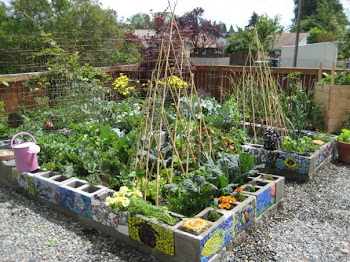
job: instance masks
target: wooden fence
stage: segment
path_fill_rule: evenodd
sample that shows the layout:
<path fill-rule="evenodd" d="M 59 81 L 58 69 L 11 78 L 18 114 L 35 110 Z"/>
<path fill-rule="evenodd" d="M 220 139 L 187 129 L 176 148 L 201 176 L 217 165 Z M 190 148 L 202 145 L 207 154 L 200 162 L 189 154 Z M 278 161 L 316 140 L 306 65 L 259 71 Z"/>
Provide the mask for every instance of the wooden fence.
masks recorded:
<path fill-rule="evenodd" d="M 197 70 L 194 75 L 195 84 L 198 89 L 211 95 L 222 102 L 224 99 L 224 95 L 233 91 L 233 86 L 230 79 L 238 79 L 247 68 L 240 66 L 197 66 Z M 5 77 L 11 80 L 10 86 L 2 85 L 0 80 L 0 101 L 5 101 L 5 109 L 6 113 L 17 112 L 20 106 L 27 108 L 33 108 L 35 105 L 35 98 L 41 95 L 40 92 L 31 92 L 24 84 L 30 77 L 33 73 L 23 73 L 25 74 L 0 75 L 0 78 Z M 303 87 L 306 91 L 312 90 L 315 82 L 322 76 L 319 69 L 289 68 L 271 68 L 271 75 L 276 78 L 278 83 L 282 88 L 286 88 L 288 85 L 287 75 L 294 72 L 300 72 L 299 79 L 301 80 Z M 138 65 L 127 65 L 125 66 L 102 67 L 101 70 L 109 74 L 113 77 L 117 77 L 120 73 L 124 73 L 133 79 L 140 79 L 142 72 L 138 70 Z M 330 73 L 332 70 L 323 70 L 323 72 Z M 253 66 L 252 70 L 256 70 L 257 68 Z"/>
<path fill-rule="evenodd" d="M 225 94 L 233 92 L 233 87 L 232 80 L 240 79 L 244 71 L 252 70 L 252 72 L 257 71 L 258 67 L 248 68 L 240 66 L 197 66 L 197 70 L 194 76 L 195 80 L 196 88 L 205 92 L 216 98 L 220 101 L 223 101 Z M 299 73 L 299 79 L 303 87 L 306 92 L 313 90 L 314 84 L 319 81 L 319 78 L 322 78 L 322 72 L 330 74 L 332 70 L 326 69 L 292 68 L 275 68 L 270 68 L 272 77 L 274 77 L 281 88 L 285 89 L 289 86 L 288 74 L 295 73 Z"/>

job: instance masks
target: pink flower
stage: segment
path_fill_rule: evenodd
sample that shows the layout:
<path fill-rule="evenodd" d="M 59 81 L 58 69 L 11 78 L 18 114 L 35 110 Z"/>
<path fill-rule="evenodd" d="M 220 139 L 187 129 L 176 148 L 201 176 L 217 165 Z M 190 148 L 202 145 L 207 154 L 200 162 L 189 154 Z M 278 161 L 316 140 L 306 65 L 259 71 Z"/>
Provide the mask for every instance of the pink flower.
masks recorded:
<path fill-rule="evenodd" d="M 44 126 L 48 128 L 52 128 L 53 127 L 53 123 L 51 121 L 47 121 Z"/>

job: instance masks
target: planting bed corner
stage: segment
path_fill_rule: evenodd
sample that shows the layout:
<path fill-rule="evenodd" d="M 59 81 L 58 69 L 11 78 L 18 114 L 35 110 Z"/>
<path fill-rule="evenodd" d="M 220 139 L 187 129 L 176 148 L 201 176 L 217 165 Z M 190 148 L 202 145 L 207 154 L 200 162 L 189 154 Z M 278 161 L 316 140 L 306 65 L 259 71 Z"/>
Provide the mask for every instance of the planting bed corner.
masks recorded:
<path fill-rule="evenodd" d="M 336 144 L 336 138 L 334 137 L 331 141 L 320 147 L 320 149 L 314 152 L 309 156 L 304 156 L 292 153 L 288 153 L 277 150 L 272 150 L 264 149 L 262 145 L 250 144 L 246 144 L 242 146 L 242 150 L 254 156 L 255 158 L 255 164 L 265 164 L 265 167 L 260 171 L 284 177 L 288 180 L 307 181 L 311 179 L 316 170 L 331 161 L 334 155 Z"/>

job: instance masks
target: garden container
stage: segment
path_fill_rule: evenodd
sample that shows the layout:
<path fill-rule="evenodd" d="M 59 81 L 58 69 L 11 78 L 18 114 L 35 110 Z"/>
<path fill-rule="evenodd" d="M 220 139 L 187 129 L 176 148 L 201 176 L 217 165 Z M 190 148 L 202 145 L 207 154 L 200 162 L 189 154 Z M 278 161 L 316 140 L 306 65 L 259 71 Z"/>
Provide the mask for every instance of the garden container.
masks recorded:
<path fill-rule="evenodd" d="M 160 223 L 155 219 L 148 218 L 138 214 L 129 216 L 128 222 L 129 236 L 134 240 L 149 247 L 153 248 L 167 255 L 171 256 L 175 256 L 175 241 L 174 232 L 179 226 L 182 222 L 182 216 L 174 213 L 169 212 L 169 214 L 173 215 L 179 218 L 180 222 L 172 226 L 162 223 Z"/>
<path fill-rule="evenodd" d="M 243 191 L 244 193 L 252 195 L 256 197 L 256 213 L 257 217 L 259 216 L 276 203 L 276 184 L 274 182 L 254 180 L 249 183 L 242 186 Z"/>
<path fill-rule="evenodd" d="M 341 128 L 341 122 L 347 119 L 345 112 L 350 110 L 350 85 L 336 85 L 316 84 L 314 92 L 314 99 L 315 103 L 322 103 L 325 111 L 325 115 L 324 119 L 325 125 L 325 130 L 330 133 L 339 132 Z"/>
<path fill-rule="evenodd" d="M 40 171 L 42 172 L 35 173 L 33 177 L 33 179 L 35 190 L 37 196 L 53 203 L 61 206 L 61 203 L 59 190 L 59 186 L 73 179 L 74 178 L 69 178 L 63 175 L 50 171 Z"/>
<path fill-rule="evenodd" d="M 341 163 L 346 164 L 350 164 L 350 143 L 346 143 L 338 141 L 337 142 L 338 150 L 339 160 Z"/>
<path fill-rule="evenodd" d="M 283 198 L 284 196 L 284 192 L 285 178 L 281 176 L 277 176 L 270 174 L 261 174 L 255 179 L 258 180 L 259 180 L 267 182 L 272 182 L 276 184 L 275 197 L 276 195 L 276 204 L 280 202 Z"/>
<path fill-rule="evenodd" d="M 87 181 L 78 179 L 72 179 L 59 185 L 59 189 L 60 199 L 62 207 L 66 208 L 78 214 L 92 219 L 91 199 L 94 195 L 98 193 L 106 190 L 106 187 L 100 186 L 94 186 L 88 183 Z"/>
<path fill-rule="evenodd" d="M 129 236 L 128 222 L 129 212 L 127 211 L 122 211 L 116 212 L 111 209 L 105 202 L 108 196 L 112 197 L 116 191 L 109 189 L 105 190 L 94 195 L 91 199 L 92 218 L 93 220 L 111 228 L 125 235 Z"/>
<path fill-rule="evenodd" d="M 215 262 L 214 256 L 220 252 L 229 242 L 233 237 L 234 220 L 233 213 L 227 212 L 223 212 L 221 217 L 215 222 L 210 222 L 212 225 L 199 235 L 195 235 L 191 233 L 185 231 L 179 228 L 175 231 L 175 256 L 182 261 L 196 261 L 201 262 L 212 261 L 213 258 Z M 212 208 L 207 208 L 197 215 L 195 216 L 198 218 L 204 218 L 206 214 L 212 210 Z"/>
<path fill-rule="evenodd" d="M 40 147 L 36 145 L 36 142 L 34 137 L 30 134 L 25 132 L 21 132 L 13 136 L 11 140 L 11 147 L 13 148 L 15 157 L 16 167 L 17 171 L 20 172 L 30 172 L 35 170 L 39 168 L 37 157 L 37 153 L 40 151 Z M 14 144 L 14 142 L 15 138 L 20 135 L 26 135 L 30 137 L 34 141 L 32 142 L 24 142 L 16 144 Z"/>

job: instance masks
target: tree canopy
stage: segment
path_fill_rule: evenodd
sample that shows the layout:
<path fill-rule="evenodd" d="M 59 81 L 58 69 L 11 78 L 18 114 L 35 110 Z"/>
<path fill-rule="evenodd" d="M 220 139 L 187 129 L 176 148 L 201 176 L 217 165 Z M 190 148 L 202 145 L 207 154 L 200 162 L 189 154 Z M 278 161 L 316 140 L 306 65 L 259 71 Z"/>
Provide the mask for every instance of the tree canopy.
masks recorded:
<path fill-rule="evenodd" d="M 222 36 L 222 26 L 214 21 L 214 22 L 203 18 L 204 9 L 199 7 L 187 12 L 182 16 L 176 18 L 180 28 L 187 32 L 187 36 L 193 46 L 196 54 L 200 49 L 204 48 L 211 44 L 216 43 L 216 39 Z"/>
<path fill-rule="evenodd" d="M 276 34 L 283 32 L 283 26 L 280 25 L 280 19 L 278 15 L 272 18 L 266 15 L 258 15 L 254 11 L 250 20 L 249 19 L 249 23 L 244 29 L 238 27 L 236 31 L 230 35 L 228 39 L 228 43 L 226 47 L 226 52 L 231 53 L 248 53 L 248 51 L 255 53 L 257 50 L 257 45 L 256 36 L 259 40 L 265 52 L 269 52 L 271 47 L 276 40 Z"/>
<path fill-rule="evenodd" d="M 313 29 L 316 28 L 322 32 L 322 34 L 327 33 L 333 39 L 342 39 L 345 33 L 346 27 L 349 23 L 344 11 L 343 7 L 339 0 L 304 0 L 302 6 L 300 29 L 303 32 L 308 32 Z M 297 18 L 297 14 L 299 7 L 299 1 L 295 0 L 295 12 Z M 326 37 L 323 39 L 327 39 L 330 37 Z M 324 38 L 319 37 L 320 40 Z M 295 27 L 291 30 L 294 31 Z"/>

